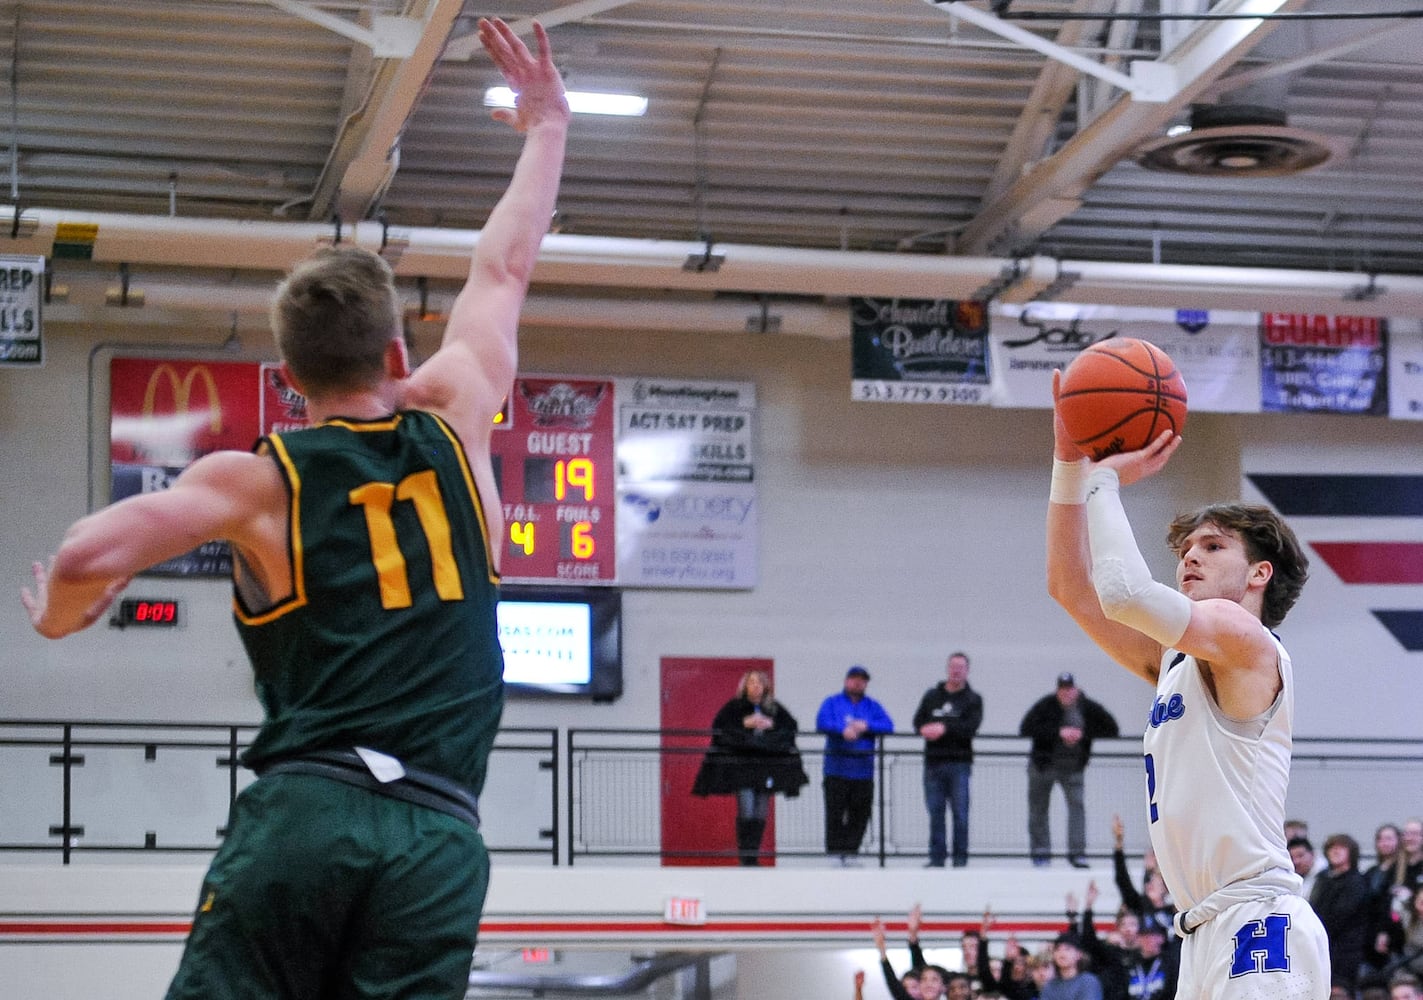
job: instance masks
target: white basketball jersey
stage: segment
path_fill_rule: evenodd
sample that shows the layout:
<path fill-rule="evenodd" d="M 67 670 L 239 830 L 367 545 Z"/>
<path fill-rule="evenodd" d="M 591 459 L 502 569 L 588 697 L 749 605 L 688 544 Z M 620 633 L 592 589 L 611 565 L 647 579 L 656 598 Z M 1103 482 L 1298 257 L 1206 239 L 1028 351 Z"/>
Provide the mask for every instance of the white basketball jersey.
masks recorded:
<path fill-rule="evenodd" d="M 1144 739 L 1150 838 L 1163 876 L 1177 908 L 1186 911 L 1223 886 L 1253 882 L 1287 892 L 1299 892 L 1300 880 L 1294 872 L 1284 839 L 1285 802 L 1291 761 L 1294 694 L 1291 660 L 1273 634 L 1283 686 L 1273 706 L 1256 718 L 1242 722 L 1226 718 L 1209 692 L 1194 658 L 1168 649 L 1163 658 L 1154 704 Z"/>

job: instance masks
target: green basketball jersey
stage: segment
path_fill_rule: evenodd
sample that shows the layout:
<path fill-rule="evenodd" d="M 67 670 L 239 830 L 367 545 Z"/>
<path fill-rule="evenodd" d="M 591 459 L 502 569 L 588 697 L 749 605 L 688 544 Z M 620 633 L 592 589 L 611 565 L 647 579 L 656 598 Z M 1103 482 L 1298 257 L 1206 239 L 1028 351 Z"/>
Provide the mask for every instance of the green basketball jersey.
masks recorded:
<path fill-rule="evenodd" d="M 487 525 L 465 453 L 455 433 L 438 417 L 423 411 L 404 411 L 378 421 L 332 420 L 313 428 L 266 436 L 256 445 L 275 459 L 291 492 L 289 538 L 293 575 L 291 596 L 269 608 L 248 608 L 239 591 L 233 604 L 238 630 L 254 668 L 257 692 L 268 716 L 243 762 L 255 768 L 274 759 L 321 749 L 369 747 L 479 790 L 503 706 L 502 656 L 496 624 L 497 578 L 491 563 Z"/>

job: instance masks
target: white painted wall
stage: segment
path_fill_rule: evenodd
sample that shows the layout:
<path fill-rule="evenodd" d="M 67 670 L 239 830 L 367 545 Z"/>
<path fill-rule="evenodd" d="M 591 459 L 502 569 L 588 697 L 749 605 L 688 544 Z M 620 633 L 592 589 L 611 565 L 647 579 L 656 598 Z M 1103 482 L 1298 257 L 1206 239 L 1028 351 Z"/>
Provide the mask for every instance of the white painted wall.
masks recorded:
<path fill-rule="evenodd" d="M 755 380 L 760 406 L 761 583 L 753 592 L 625 592 L 625 696 L 615 704 L 511 701 L 507 725 L 656 726 L 658 661 L 664 655 L 768 656 L 776 661 L 779 696 L 806 722 L 854 661 L 874 672 L 871 689 L 905 729 L 921 692 L 940 678 L 946 653 L 962 647 L 974 657 L 971 682 L 986 698 L 985 732 L 1012 732 L 1028 703 L 1049 690 L 1057 670 L 1075 670 L 1084 688 L 1130 724 L 1147 702 L 1145 688 L 1098 653 L 1045 595 L 1041 547 L 1050 437 L 1047 412 L 854 403 L 848 399 L 849 343 L 767 336 L 613 335 L 531 331 L 524 336 L 521 370 L 600 375 L 640 374 Z M 103 626 L 56 644 L 30 632 L 17 599 L 0 600 L 6 667 L 0 717 L 256 721 L 247 665 L 230 624 L 228 588 L 216 581 L 163 581 L 134 587 L 176 593 L 186 601 L 190 624 L 174 634 L 120 633 Z M 66 525 L 89 508 L 89 357 L 96 344 L 124 341 L 217 345 L 227 330 L 80 329 L 53 329 L 43 370 L 0 370 L 0 494 L 8 525 L 0 540 L 0 575 L 13 593 L 27 579 L 29 562 L 50 552 Z M 1278 470 L 1421 471 L 1417 424 L 1346 417 L 1199 414 L 1192 417 L 1183 447 L 1168 471 L 1125 494 L 1144 550 L 1158 576 L 1172 572 L 1160 535 L 1170 514 L 1207 500 L 1239 495 L 1242 459 Z M 1368 615 L 1360 593 L 1345 597 L 1322 564 L 1282 633 L 1295 655 L 1300 682 L 1298 733 L 1305 736 L 1414 736 L 1416 727 L 1408 700 L 1389 697 L 1412 678 L 1417 666 Z M 243 343 L 249 357 L 268 354 L 264 336 L 250 332 Z M 1350 684 L 1342 693 L 1332 674 L 1347 666 Z M 721 698 L 709 694 L 709 715 Z"/>

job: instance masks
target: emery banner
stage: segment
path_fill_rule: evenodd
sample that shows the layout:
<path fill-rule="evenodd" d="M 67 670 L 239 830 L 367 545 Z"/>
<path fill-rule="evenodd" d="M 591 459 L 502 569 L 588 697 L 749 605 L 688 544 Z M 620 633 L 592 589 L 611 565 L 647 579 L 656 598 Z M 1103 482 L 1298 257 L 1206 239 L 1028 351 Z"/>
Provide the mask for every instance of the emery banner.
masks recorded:
<path fill-rule="evenodd" d="M 1260 319 L 1260 382 L 1261 410 L 1269 412 L 1303 412 L 1342 413 L 1388 417 L 1388 322 L 1382 318 L 1281 313 L 1263 313 Z"/>
<path fill-rule="evenodd" d="M 852 343 L 852 400 L 871 401 L 983 405 L 989 404 L 990 362 L 988 343 L 989 323 L 987 303 L 977 301 L 851 298 L 850 303 Z"/>
<path fill-rule="evenodd" d="M 753 588 L 757 578 L 758 511 L 756 478 L 755 387 L 752 383 L 642 378 L 618 380 L 618 582 L 625 586 L 726 589 Z"/>
<path fill-rule="evenodd" d="M 207 453 L 219 450 L 249 450 L 259 436 L 270 431 L 296 429 L 306 425 L 305 399 L 281 381 L 278 366 L 246 362 L 169 358 L 115 358 L 110 361 L 110 434 L 111 500 L 166 489 L 189 464 Z M 167 576 L 228 576 L 232 566 L 227 544 L 213 541 L 149 569 L 147 574 Z"/>

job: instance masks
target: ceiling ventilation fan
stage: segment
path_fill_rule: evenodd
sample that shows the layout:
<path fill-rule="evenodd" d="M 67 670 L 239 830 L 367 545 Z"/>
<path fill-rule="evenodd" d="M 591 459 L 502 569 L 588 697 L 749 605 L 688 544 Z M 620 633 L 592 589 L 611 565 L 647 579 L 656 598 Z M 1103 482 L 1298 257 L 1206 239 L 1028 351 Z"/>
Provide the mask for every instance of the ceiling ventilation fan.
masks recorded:
<path fill-rule="evenodd" d="M 1202 176 L 1267 177 L 1288 175 L 1315 168 L 1328 161 L 1335 151 L 1328 136 L 1288 127 L 1285 112 L 1274 108 L 1244 104 L 1195 105 L 1192 110 L 1189 129 L 1157 139 L 1138 148 L 1135 159 L 1147 169 Z"/>

